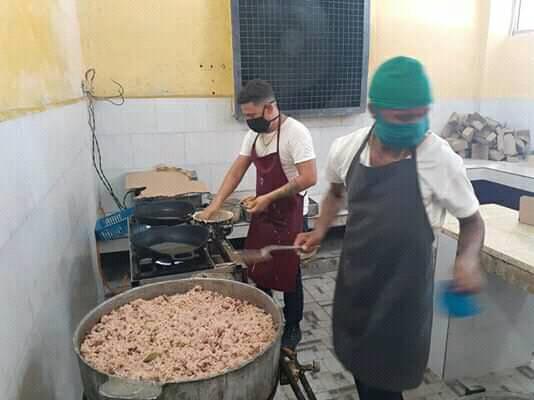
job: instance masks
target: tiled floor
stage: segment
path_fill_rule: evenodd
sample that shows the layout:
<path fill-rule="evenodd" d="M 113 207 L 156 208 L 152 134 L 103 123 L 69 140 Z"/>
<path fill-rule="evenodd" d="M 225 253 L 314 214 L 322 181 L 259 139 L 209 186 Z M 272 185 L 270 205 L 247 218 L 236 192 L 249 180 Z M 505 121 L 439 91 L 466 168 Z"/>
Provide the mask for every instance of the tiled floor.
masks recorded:
<path fill-rule="evenodd" d="M 302 323 L 303 339 L 298 349 L 299 360 L 305 363 L 317 359 L 320 363 L 321 369 L 319 373 L 307 375 L 311 385 L 318 400 L 354 400 L 358 399 L 351 374 L 347 372 L 337 360 L 333 351 L 331 337 L 331 316 L 336 272 L 332 271 L 311 275 L 304 270 L 304 319 Z M 511 399 L 513 393 L 531 394 L 534 400 L 534 371 L 527 366 L 513 370 L 500 372 L 474 380 L 466 380 L 450 382 L 443 382 L 436 376 L 429 371 L 425 377 L 425 382 L 417 389 L 404 394 L 405 400 L 454 400 L 465 396 L 466 385 L 470 388 L 480 385 L 486 389 L 486 394 L 493 392 L 504 392 L 504 398 Z M 288 400 L 296 398 L 289 386 L 281 386 L 278 391 L 275 400 Z M 276 297 L 280 302 L 282 297 Z M 318 272 L 316 267 L 313 272 Z"/>

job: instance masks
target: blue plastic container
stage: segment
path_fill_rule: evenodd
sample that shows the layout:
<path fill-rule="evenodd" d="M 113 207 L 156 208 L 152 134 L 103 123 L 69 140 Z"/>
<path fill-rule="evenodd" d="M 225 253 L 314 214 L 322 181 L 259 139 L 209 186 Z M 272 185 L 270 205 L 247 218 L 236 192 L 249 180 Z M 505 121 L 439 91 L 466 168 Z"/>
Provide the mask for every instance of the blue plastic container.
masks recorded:
<path fill-rule="evenodd" d="M 119 239 L 128 235 L 128 219 L 133 213 L 133 207 L 131 207 L 106 216 L 97 220 L 95 228 L 95 232 L 97 240 L 104 241 Z"/>
<path fill-rule="evenodd" d="M 477 296 L 475 294 L 455 292 L 453 289 L 454 285 L 453 281 L 447 281 L 442 283 L 439 295 L 442 310 L 450 316 L 456 318 L 466 318 L 475 316 L 481 312 L 481 308 L 477 300 Z"/>

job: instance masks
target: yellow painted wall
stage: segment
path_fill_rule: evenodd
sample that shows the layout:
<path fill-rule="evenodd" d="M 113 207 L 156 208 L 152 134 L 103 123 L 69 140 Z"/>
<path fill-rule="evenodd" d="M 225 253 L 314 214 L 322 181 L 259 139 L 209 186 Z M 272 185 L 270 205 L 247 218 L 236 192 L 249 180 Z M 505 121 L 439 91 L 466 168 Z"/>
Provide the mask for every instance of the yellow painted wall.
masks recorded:
<path fill-rule="evenodd" d="M 231 96 L 233 91 L 232 52 L 231 38 L 230 9 L 228 0 L 78 0 L 83 51 L 85 64 L 96 69 L 98 75 L 94 86 L 99 95 L 112 95 L 115 89 L 110 79 L 118 80 L 124 86 L 127 97 L 197 96 Z"/>
<path fill-rule="evenodd" d="M 0 0 L 0 120 L 19 115 L 29 111 L 40 110 L 49 105 L 68 102 L 80 97 L 81 57 L 80 41 L 75 0 Z"/>
<path fill-rule="evenodd" d="M 372 0 L 371 18 L 370 71 L 374 70 L 383 60 L 396 55 L 406 55 L 416 57 L 424 63 L 432 80 L 435 97 L 446 98 L 476 98 L 479 90 L 480 72 L 483 56 L 484 29 L 487 1 L 480 0 Z"/>
<path fill-rule="evenodd" d="M 191 96 L 228 96 L 233 94 L 230 0 L 160 0 L 156 2 L 136 0 L 79 0 L 84 58 L 86 65 L 96 68 L 98 76 L 96 85 L 98 94 L 112 94 L 114 89 L 111 78 L 123 83 L 128 97 Z M 371 14 L 370 72 L 381 62 L 391 56 L 402 54 L 418 57 L 425 63 L 433 80 L 436 97 L 448 98 L 474 98 L 479 91 L 481 60 L 483 56 L 481 51 L 482 33 L 484 29 L 484 5 L 488 0 L 373 0 Z"/>
<path fill-rule="evenodd" d="M 488 29 L 486 57 L 482 77 L 481 98 L 534 98 L 534 33 L 510 36 L 510 29 L 513 10 L 511 0 L 492 0 Z"/>
<path fill-rule="evenodd" d="M 4 55 L 0 58 L 0 117 L 30 109 L 41 109 L 50 104 L 65 102 L 80 97 L 79 83 L 84 68 L 93 67 L 97 70 L 96 90 L 99 95 L 115 94 L 111 78 L 123 83 L 128 97 L 154 97 L 229 96 L 233 94 L 230 0 L 161 0 L 155 1 L 125 0 L 4 0 L 0 2 L 0 47 Z M 502 33 L 502 11 L 511 0 L 373 0 L 371 11 L 370 74 L 384 59 L 401 54 L 417 57 L 423 61 L 432 79 L 436 98 L 476 98 L 480 96 L 532 96 L 534 85 L 532 67 L 534 62 L 532 36 L 510 38 Z"/>

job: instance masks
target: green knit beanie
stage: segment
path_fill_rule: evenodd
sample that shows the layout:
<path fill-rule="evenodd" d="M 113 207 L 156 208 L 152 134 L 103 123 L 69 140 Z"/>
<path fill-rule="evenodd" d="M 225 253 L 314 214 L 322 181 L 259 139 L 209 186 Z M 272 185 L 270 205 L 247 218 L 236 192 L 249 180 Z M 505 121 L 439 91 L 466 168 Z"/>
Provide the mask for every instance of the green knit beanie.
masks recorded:
<path fill-rule="evenodd" d="M 388 109 L 408 109 L 426 106 L 432 103 L 432 97 L 429 79 L 421 63 L 417 60 L 412 58 L 400 56 L 391 59 L 385 62 L 378 68 L 373 77 L 370 87 L 369 95 L 370 103 L 379 108 Z"/>

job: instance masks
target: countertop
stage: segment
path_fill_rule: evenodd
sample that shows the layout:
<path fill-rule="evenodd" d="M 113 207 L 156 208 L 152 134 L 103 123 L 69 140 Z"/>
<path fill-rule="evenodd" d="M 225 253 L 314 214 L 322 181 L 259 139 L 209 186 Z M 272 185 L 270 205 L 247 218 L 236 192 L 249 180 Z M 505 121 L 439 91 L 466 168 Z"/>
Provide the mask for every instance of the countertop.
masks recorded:
<path fill-rule="evenodd" d="M 473 181 L 478 180 L 483 180 L 531 192 L 534 191 L 534 165 L 532 161 L 511 163 L 509 162 L 499 162 L 476 160 L 464 160 L 465 165 L 469 179 Z"/>
<path fill-rule="evenodd" d="M 519 223 L 517 211 L 493 204 L 481 206 L 480 211 L 486 226 L 486 236 L 484 245 L 482 262 L 483 266 L 488 272 L 497 274 L 510 283 L 517 285 L 530 292 L 534 293 L 534 226 Z M 443 233 L 457 239 L 459 231 L 459 225 L 458 220 L 448 214 L 443 229 Z"/>
<path fill-rule="evenodd" d="M 502 162 L 479 160 L 466 159 L 464 162 L 465 166 L 468 171 L 472 169 L 486 169 L 495 171 L 504 172 L 511 174 L 534 178 L 534 164 L 532 164 L 532 161 L 514 162 Z"/>

